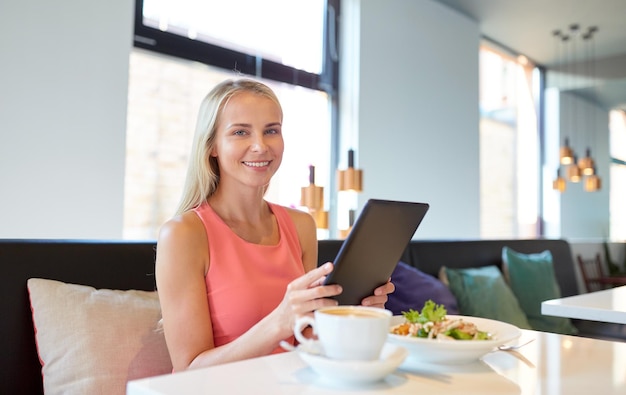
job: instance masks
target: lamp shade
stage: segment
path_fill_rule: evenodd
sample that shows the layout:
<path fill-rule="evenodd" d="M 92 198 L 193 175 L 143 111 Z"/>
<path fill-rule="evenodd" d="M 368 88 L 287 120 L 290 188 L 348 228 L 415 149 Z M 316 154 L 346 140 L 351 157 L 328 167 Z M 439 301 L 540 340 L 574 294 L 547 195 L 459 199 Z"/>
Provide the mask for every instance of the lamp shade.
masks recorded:
<path fill-rule="evenodd" d="M 574 158 L 573 162 L 569 165 L 568 165 L 566 169 L 567 173 L 567 178 L 572 182 L 576 183 L 580 181 L 581 177 L 581 171 L 578 165 L 577 166 L 575 155 Z"/>
<path fill-rule="evenodd" d="M 362 170 L 355 168 L 354 161 L 354 150 L 350 149 L 348 152 L 348 168 L 345 170 L 338 170 L 337 173 L 338 187 L 339 191 L 351 191 L 362 192 L 362 181 L 363 177 Z"/>
<path fill-rule="evenodd" d="M 345 170 L 338 170 L 337 174 L 338 182 L 338 187 L 340 191 L 353 191 L 360 192 L 363 190 L 362 181 L 363 177 L 362 170 L 353 168 L 349 168 Z"/>
<path fill-rule="evenodd" d="M 322 210 L 324 207 L 324 198 L 323 200 L 324 192 L 323 187 L 311 184 L 305 187 L 302 187 L 301 192 L 301 205 L 307 207 L 311 210 Z"/>
<path fill-rule="evenodd" d="M 560 192 L 564 192 L 566 189 L 566 182 L 564 178 L 558 178 L 553 181 L 553 188 L 554 190 L 558 190 Z"/>
<path fill-rule="evenodd" d="M 564 144 L 564 145 L 560 147 L 560 163 L 564 165 L 569 165 L 573 163 L 574 163 L 574 153 L 572 149 L 569 145 L 569 139 L 565 137 Z"/>
<path fill-rule="evenodd" d="M 561 164 L 566 165 L 570 165 L 573 161 L 573 151 L 570 147 L 566 146 L 560 148 L 560 158 Z"/>
<path fill-rule="evenodd" d="M 558 190 L 560 192 L 564 192 L 566 189 L 566 181 L 562 176 L 561 178 L 560 169 L 558 169 L 557 172 L 557 176 L 555 180 L 553 182 L 553 188 L 554 190 Z"/>
<path fill-rule="evenodd" d="M 590 150 L 588 147 L 586 151 L 584 158 L 583 156 L 578 162 L 578 167 L 580 168 L 582 175 L 593 175 L 594 173 L 594 162 L 591 156 Z"/>
<path fill-rule="evenodd" d="M 601 188 L 601 178 L 594 174 L 585 178 L 584 185 L 584 190 L 588 192 L 592 192 L 599 191 Z"/>

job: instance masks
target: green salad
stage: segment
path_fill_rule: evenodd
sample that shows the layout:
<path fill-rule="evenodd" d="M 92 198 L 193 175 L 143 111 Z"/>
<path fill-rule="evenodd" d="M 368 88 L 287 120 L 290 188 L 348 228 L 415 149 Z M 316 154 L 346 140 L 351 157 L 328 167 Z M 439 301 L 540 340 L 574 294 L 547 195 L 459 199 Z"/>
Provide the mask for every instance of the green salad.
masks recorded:
<path fill-rule="evenodd" d="M 493 336 L 488 332 L 479 330 L 476 325 L 462 318 L 457 318 L 451 319 L 447 317 L 447 311 L 443 305 L 437 304 L 431 300 L 425 302 L 421 312 L 411 309 L 407 312 L 402 312 L 406 322 L 397 325 L 391 328 L 391 333 L 399 335 L 444 340 L 491 340 Z"/>

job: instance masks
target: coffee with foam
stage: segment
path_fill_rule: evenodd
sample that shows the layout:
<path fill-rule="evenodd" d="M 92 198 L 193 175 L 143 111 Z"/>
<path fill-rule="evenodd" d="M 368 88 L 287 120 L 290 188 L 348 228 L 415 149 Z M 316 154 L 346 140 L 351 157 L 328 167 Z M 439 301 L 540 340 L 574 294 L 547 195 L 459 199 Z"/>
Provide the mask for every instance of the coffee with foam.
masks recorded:
<path fill-rule="evenodd" d="M 293 328 L 296 339 L 306 347 L 318 348 L 319 344 L 327 357 L 342 360 L 373 360 L 378 358 L 387 339 L 392 313 L 388 310 L 373 307 L 359 306 L 334 306 L 320 309 L 314 312 L 314 318 L 309 316 L 300 317 Z M 301 331 L 309 325 L 313 327 L 313 331 L 317 336 L 319 341 L 305 338 Z"/>

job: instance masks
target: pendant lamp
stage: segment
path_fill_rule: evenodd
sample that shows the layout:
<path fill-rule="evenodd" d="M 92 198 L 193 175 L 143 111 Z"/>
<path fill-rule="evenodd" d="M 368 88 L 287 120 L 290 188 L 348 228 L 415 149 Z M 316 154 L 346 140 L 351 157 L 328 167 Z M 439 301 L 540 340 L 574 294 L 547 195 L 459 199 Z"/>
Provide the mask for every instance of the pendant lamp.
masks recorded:
<path fill-rule="evenodd" d="M 557 169 L 557 176 L 555 180 L 553 182 L 553 188 L 554 190 L 558 190 L 560 192 L 564 192 L 566 189 L 566 181 L 561 175 L 560 169 Z"/>
<path fill-rule="evenodd" d="M 309 185 L 301 188 L 301 205 L 307 207 L 309 212 L 315 220 L 317 228 L 322 229 L 328 229 L 328 211 L 324 211 L 324 191 L 323 187 L 315 185 L 315 167 L 312 165 L 309 166 Z"/>
<path fill-rule="evenodd" d="M 595 168 L 594 170 L 594 174 L 585 177 L 584 186 L 584 190 L 588 192 L 595 192 L 600 190 L 601 188 L 601 178 L 595 174 Z"/>
<path fill-rule="evenodd" d="M 348 168 L 345 170 L 338 170 L 337 176 L 338 180 L 338 187 L 339 191 L 349 191 L 362 192 L 363 189 L 362 184 L 363 174 L 362 170 L 354 168 L 354 150 L 350 149 L 348 152 Z"/>
<path fill-rule="evenodd" d="M 569 139 L 566 137 L 564 141 L 564 145 L 560 147 L 560 163 L 564 165 L 569 165 L 573 163 L 574 159 L 574 153 L 572 149 L 569 145 Z"/>
<path fill-rule="evenodd" d="M 576 162 L 576 157 L 574 154 L 573 161 L 570 165 L 568 165 L 566 169 L 567 173 L 567 178 L 568 178 L 570 182 L 576 183 L 580 181 L 581 177 L 581 171 L 579 167 Z"/>
<path fill-rule="evenodd" d="M 578 167 L 580 168 L 582 175 L 586 176 L 593 175 L 594 173 L 594 162 L 591 156 L 590 148 L 587 148 L 586 151 L 585 156 L 578 161 Z"/>

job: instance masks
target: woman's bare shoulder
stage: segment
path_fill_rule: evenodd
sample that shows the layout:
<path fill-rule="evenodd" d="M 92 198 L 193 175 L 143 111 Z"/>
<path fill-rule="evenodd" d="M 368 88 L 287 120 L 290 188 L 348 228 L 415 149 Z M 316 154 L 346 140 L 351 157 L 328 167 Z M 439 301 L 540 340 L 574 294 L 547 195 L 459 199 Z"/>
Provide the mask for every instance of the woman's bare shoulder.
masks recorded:
<path fill-rule="evenodd" d="M 315 230 L 316 227 L 314 219 L 310 213 L 297 209 L 283 206 L 287 212 L 294 223 L 299 234 L 303 234 L 303 232 L 310 232 L 311 230 Z"/>
<path fill-rule="evenodd" d="M 193 262 L 204 261 L 206 263 L 205 255 L 208 255 L 208 242 L 202 221 L 194 212 L 186 212 L 169 220 L 161 227 L 157 243 L 157 264 L 161 261 L 166 262 L 172 262 L 189 261 Z M 178 259 L 159 259 L 159 256 L 172 258 L 175 257 Z"/>
<path fill-rule="evenodd" d="M 205 234 L 202 222 L 194 212 L 190 211 L 174 217 L 163 224 L 160 230 L 158 241 L 163 242 L 175 241 L 178 242 L 189 242 L 201 235 Z"/>
<path fill-rule="evenodd" d="M 292 208 L 286 207 L 287 210 L 294 223 L 302 249 L 303 256 L 302 256 L 304 268 L 307 272 L 317 266 L 317 230 L 315 221 L 312 215 L 307 212 Z"/>

